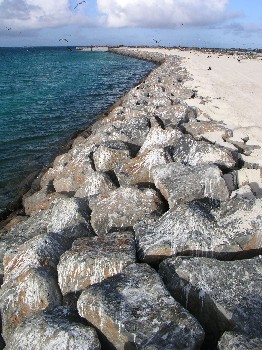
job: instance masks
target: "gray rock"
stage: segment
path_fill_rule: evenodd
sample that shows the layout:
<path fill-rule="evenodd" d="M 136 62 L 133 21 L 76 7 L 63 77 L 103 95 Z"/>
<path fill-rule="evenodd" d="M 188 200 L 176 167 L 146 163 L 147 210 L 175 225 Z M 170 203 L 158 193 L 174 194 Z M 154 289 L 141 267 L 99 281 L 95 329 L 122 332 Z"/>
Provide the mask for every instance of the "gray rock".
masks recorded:
<path fill-rule="evenodd" d="M 169 127 L 176 128 L 189 121 L 189 110 L 188 106 L 180 101 L 179 101 L 175 103 L 174 103 L 170 106 L 165 106 L 156 110 L 154 114 L 159 118 L 160 118 L 165 128 Z"/>
<path fill-rule="evenodd" d="M 163 202 L 157 192 L 152 189 L 145 188 L 143 189 L 133 188 L 119 188 L 106 194 L 102 195 L 90 200 L 89 204 L 92 211 L 91 216 L 91 224 L 95 232 L 99 235 L 104 234 L 110 231 L 121 230 L 132 227 L 137 222 L 147 218 L 151 218 L 154 219 L 160 216 L 164 210 Z"/>
<path fill-rule="evenodd" d="M 130 152 L 128 148 L 118 147 L 113 147 L 109 145 L 103 145 L 102 143 L 94 153 L 93 156 L 95 167 L 97 171 L 107 172 L 108 171 L 114 170 L 119 164 L 124 163 L 131 159 L 130 154 Z"/>
<path fill-rule="evenodd" d="M 94 144 L 98 145 L 103 143 L 107 141 L 120 141 L 140 146 L 142 145 L 149 131 L 150 127 L 150 123 L 148 117 L 138 116 L 137 118 L 134 112 L 133 114 L 127 113 L 119 120 L 114 121 L 113 119 L 110 123 L 110 117 L 108 118 L 108 122 L 102 127 L 95 130 L 93 134 L 89 137 L 88 142 L 90 145 Z"/>
<path fill-rule="evenodd" d="M 1 309 L 3 325 L 3 333 L 4 339 L 8 338 L 8 334 L 12 333 L 15 327 L 25 319 L 31 316 L 35 313 L 45 309 L 54 307 L 62 304 L 62 296 L 58 284 L 57 279 L 53 272 L 44 267 L 30 268 L 19 275 L 16 280 L 12 280 L 2 286 L 0 304 L 1 302 Z"/>
<path fill-rule="evenodd" d="M 216 225 L 214 218 L 200 203 L 195 202 L 178 205 L 176 208 L 171 209 L 155 222 L 142 221 L 134 226 L 138 250 L 138 255 L 141 260 L 151 264 L 157 264 L 165 258 L 178 254 L 202 254 L 206 255 L 209 251 L 210 255 L 214 254 L 214 249 L 213 240 L 217 239 L 214 232 Z"/>
<path fill-rule="evenodd" d="M 84 236 L 88 236 L 93 235 L 93 231 L 90 224 L 89 217 L 89 209 L 84 201 L 79 198 L 63 198 L 55 201 L 50 213 L 49 221 L 47 225 L 47 232 L 62 233 L 64 237 L 71 238 L 78 238 Z"/>
<path fill-rule="evenodd" d="M 126 265 L 136 262 L 136 254 L 134 237 L 133 233 L 123 232 L 108 235 L 105 237 L 82 238 L 75 241 L 72 248 L 63 254 L 58 265 L 58 279 L 60 288 L 63 294 L 65 294 L 82 290 L 88 286 L 101 281 L 108 277 L 121 272 Z"/>
<path fill-rule="evenodd" d="M 6 251 L 12 248 L 14 248 L 24 243 L 28 240 L 40 234 L 52 233 L 62 233 L 65 239 L 77 238 L 84 236 L 90 236 L 94 235 L 89 219 L 90 214 L 86 203 L 80 199 L 74 198 L 69 198 L 65 196 L 53 199 L 52 204 L 48 210 L 42 211 L 30 217 L 25 221 L 19 223 L 11 228 L 11 229 L 8 233 L 1 237 L 0 244 L 0 260 L 1 262 Z"/>
<path fill-rule="evenodd" d="M 230 192 L 237 190 L 237 175 L 236 171 L 231 171 L 231 172 L 224 174 L 223 177 Z"/>
<path fill-rule="evenodd" d="M 241 197 L 234 197 L 228 201 L 220 203 L 219 209 L 211 210 L 219 226 L 218 230 L 223 233 L 224 231 L 229 240 L 233 240 L 240 249 L 236 255 L 243 256 L 253 251 L 256 253 L 261 249 L 262 245 L 262 200 L 260 199 L 249 200 Z"/>
<path fill-rule="evenodd" d="M 117 188 L 116 186 L 106 174 L 101 172 L 94 172 L 81 186 L 76 192 L 74 196 L 74 197 L 79 198 L 86 198 L 88 199 L 93 196 L 100 194 L 106 193 L 110 191 L 114 190 Z"/>
<path fill-rule="evenodd" d="M 23 196 L 23 204 L 26 215 L 31 215 L 41 210 L 45 210 L 48 209 L 48 203 L 52 201 L 54 195 L 59 195 L 56 193 L 52 193 L 54 192 L 52 186 L 51 187 L 50 185 L 43 188 L 39 191 L 32 194 L 27 195 L 27 194 Z"/>
<path fill-rule="evenodd" d="M 221 350 L 261 350 L 262 346 L 262 338 L 255 338 L 251 339 L 243 334 L 239 334 L 235 332 L 225 332 L 219 341 L 218 345 L 218 349 Z"/>
<path fill-rule="evenodd" d="M 204 335 L 202 329 L 196 320 L 178 303 L 172 298 L 165 288 L 158 275 L 154 270 L 147 265 L 143 264 L 132 264 L 125 268 L 122 273 L 109 278 L 102 282 L 89 287 L 82 293 L 78 301 L 78 310 L 80 315 L 85 318 L 102 332 L 110 343 L 117 349 L 131 348 L 142 349 L 199 349 L 202 343 Z"/>
<path fill-rule="evenodd" d="M 160 218 L 154 222 L 144 221 L 137 223 L 134 227 L 137 242 L 139 258 L 143 261 L 150 263 L 158 263 L 165 258 L 176 254 L 183 255 L 188 255 L 214 257 L 221 259 L 230 259 L 238 257 L 247 257 L 258 253 L 261 248 L 262 237 L 261 222 L 262 202 L 258 199 L 255 201 L 249 201 L 244 199 L 234 198 L 226 202 L 222 202 L 219 208 L 212 210 L 209 206 L 197 201 L 182 204 L 170 210 Z"/>
<path fill-rule="evenodd" d="M 64 170 L 67 164 L 72 160 L 72 156 L 68 153 L 65 153 L 56 157 L 53 163 L 53 167 L 49 168 L 43 175 L 41 179 L 40 184 L 41 188 L 45 189 L 47 187 L 52 183 L 55 177 L 55 176 L 59 176 Z"/>
<path fill-rule="evenodd" d="M 144 153 L 149 151 L 153 148 L 162 148 L 170 146 L 172 146 L 178 142 L 183 136 L 182 132 L 180 130 L 176 129 L 169 129 L 163 130 L 160 126 L 156 126 L 152 128 L 151 128 L 145 140 L 145 141 L 139 151 L 138 155 L 142 155 Z"/>
<path fill-rule="evenodd" d="M 23 243 L 37 235 L 47 233 L 47 226 L 50 219 L 50 210 L 48 210 L 36 214 L 36 215 L 27 218 L 27 220 L 20 222 L 11 228 L 9 232 L 5 235 L 1 237 L 0 244 L 0 261 L 2 261 L 5 253 L 8 249 L 18 246 Z"/>
<path fill-rule="evenodd" d="M 56 267 L 62 254 L 71 247 L 73 239 L 65 239 L 64 236 L 59 234 L 47 234 L 39 235 L 27 241 L 23 244 L 15 248 L 8 250 L 5 254 L 3 262 L 4 270 L 4 280 L 3 289 L 6 285 L 15 284 L 20 275 L 24 274 L 27 270 L 31 269 L 41 268 L 43 267 L 56 273 Z"/>
<path fill-rule="evenodd" d="M 67 309 L 61 307 L 48 312 L 40 313 L 26 320 L 15 329 L 14 333 L 10 335 L 5 350 L 25 350 L 29 349 L 42 350 L 49 350 L 53 349 L 66 350 L 70 349 L 79 350 L 100 350 L 101 348 L 96 332 L 93 328 L 87 326 L 75 321 L 68 313 Z"/>
<path fill-rule="evenodd" d="M 262 286 L 261 271 L 261 257 L 257 257 L 252 259 L 233 261 L 221 261 L 205 258 L 178 258 L 166 259 L 160 266 L 159 270 L 164 282 L 171 294 L 187 308 L 201 323 L 208 333 L 212 333 L 217 340 L 224 331 L 235 331 L 246 335 L 251 338 L 261 337 L 262 332 L 261 315 L 260 311 L 262 306 L 261 290 Z"/>
<path fill-rule="evenodd" d="M 234 158 L 230 152 L 224 149 L 208 143 L 203 141 L 195 141 L 190 135 L 186 135 L 179 140 L 173 148 L 172 153 L 174 161 L 182 163 L 188 165 L 195 165 L 205 163 L 212 163 L 218 166 L 222 169 L 231 169 L 235 167 L 236 162 Z"/>
<path fill-rule="evenodd" d="M 92 155 L 97 146 L 93 145 L 84 145 L 79 145 L 70 150 L 69 155 L 70 158 L 67 161 L 67 157 L 62 163 L 61 158 L 58 162 L 54 162 L 53 170 L 49 170 L 53 176 L 53 186 L 57 192 L 75 192 L 85 181 L 94 171 L 93 164 Z"/>
<path fill-rule="evenodd" d="M 143 154 L 132 159 L 118 167 L 115 171 L 120 185 L 123 186 L 130 186 L 134 185 L 139 184 L 153 183 L 151 174 L 151 170 L 153 166 L 160 165 L 164 165 L 173 160 L 166 149 L 160 148 L 155 148 L 147 152 L 144 152 Z"/>
<path fill-rule="evenodd" d="M 54 234 L 46 234 L 37 236 L 16 248 L 6 252 L 4 259 L 4 282 L 1 289 L 1 299 L 4 334 L 8 334 L 16 325 L 22 322 L 22 320 L 39 311 L 55 305 L 60 305 L 62 300 L 56 277 L 56 267 L 60 257 L 65 251 L 71 247 L 72 240 L 66 239 L 61 235 L 52 233 Z"/>
<path fill-rule="evenodd" d="M 229 138 L 233 136 L 233 131 L 227 128 L 222 124 L 218 122 L 214 121 L 195 121 L 185 124 L 184 126 L 186 133 L 190 134 L 197 140 L 202 140 L 204 135 L 215 132 L 217 134 L 222 138 L 225 139 Z"/>
<path fill-rule="evenodd" d="M 166 165 L 156 166 L 151 169 L 151 176 L 154 183 L 168 202 L 170 207 L 171 208 L 183 202 L 190 201 L 195 199 L 208 198 L 223 201 L 229 198 L 229 193 L 221 172 L 217 166 L 210 164 L 202 164 L 194 166 L 189 166 L 177 163 L 171 163 Z"/>

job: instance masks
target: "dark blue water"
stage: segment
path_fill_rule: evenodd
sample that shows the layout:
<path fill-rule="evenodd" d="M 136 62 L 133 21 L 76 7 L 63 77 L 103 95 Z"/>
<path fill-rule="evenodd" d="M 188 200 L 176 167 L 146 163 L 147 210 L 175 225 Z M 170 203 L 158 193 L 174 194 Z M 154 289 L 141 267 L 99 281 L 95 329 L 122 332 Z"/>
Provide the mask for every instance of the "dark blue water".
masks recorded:
<path fill-rule="evenodd" d="M 47 164 L 55 153 L 59 153 L 59 148 L 73 132 L 92 123 L 96 117 L 125 92 L 127 91 L 155 66 L 151 63 L 113 54 L 106 52 L 84 52 L 70 51 L 66 48 L 0 48 L 0 211 L 11 201 L 16 197 L 21 181 L 29 174 Z"/>

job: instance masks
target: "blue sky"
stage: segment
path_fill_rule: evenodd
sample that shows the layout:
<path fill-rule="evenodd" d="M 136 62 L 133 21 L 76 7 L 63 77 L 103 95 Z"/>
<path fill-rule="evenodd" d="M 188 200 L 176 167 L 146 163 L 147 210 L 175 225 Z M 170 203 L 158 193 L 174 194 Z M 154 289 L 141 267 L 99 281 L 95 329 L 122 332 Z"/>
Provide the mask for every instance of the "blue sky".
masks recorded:
<path fill-rule="evenodd" d="M 156 45 L 154 39 L 160 42 L 161 46 L 179 46 L 255 48 L 262 48 L 262 0 L 121 0 L 0 0 L 0 46 L 49 46 L 68 45 L 72 46 L 85 45 L 145 45 L 152 46 Z"/>

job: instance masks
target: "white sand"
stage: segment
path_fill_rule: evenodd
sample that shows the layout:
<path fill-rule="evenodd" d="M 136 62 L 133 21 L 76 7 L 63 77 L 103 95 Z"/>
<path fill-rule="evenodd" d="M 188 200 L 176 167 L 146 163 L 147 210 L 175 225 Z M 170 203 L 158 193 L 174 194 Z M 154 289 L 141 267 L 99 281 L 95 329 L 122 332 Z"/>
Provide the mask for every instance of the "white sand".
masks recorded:
<path fill-rule="evenodd" d="M 178 49 L 144 48 L 139 48 L 139 50 L 163 53 L 167 55 L 176 55 L 182 58 L 182 65 L 186 68 L 192 79 L 186 82 L 186 86 L 198 91 L 197 92 L 197 97 L 186 101 L 189 105 L 198 107 L 202 111 L 215 120 L 224 122 L 228 127 L 234 131 L 234 138 L 239 139 L 245 135 L 249 136 L 249 140 L 247 144 L 260 145 L 261 149 L 252 153 L 252 157 L 259 158 L 262 165 L 262 60 L 261 57 L 254 59 L 242 58 L 238 61 L 239 56 L 205 52 L 200 52 L 195 50 L 185 51 Z M 201 100 L 205 102 L 205 104 L 200 104 Z M 207 69 L 211 66 L 211 70 Z"/>

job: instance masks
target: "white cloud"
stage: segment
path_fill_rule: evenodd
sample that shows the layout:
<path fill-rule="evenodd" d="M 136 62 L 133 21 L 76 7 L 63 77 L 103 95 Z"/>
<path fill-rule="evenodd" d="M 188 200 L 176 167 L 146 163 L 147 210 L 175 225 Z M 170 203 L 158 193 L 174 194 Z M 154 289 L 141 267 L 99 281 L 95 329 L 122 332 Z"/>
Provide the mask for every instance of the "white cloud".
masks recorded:
<path fill-rule="evenodd" d="M 2 30 L 4 26 L 17 30 L 25 30 L 56 27 L 71 24 L 86 24 L 89 22 L 86 16 L 79 11 L 80 10 L 75 11 L 70 8 L 70 0 L 0 0 L 0 19 Z"/>
<path fill-rule="evenodd" d="M 218 23 L 226 19 L 228 16 L 226 9 L 229 0 L 144 0 L 97 0 L 98 7 L 99 11 L 103 14 L 102 21 L 105 25 L 112 27 L 135 27 L 168 28 L 183 24 L 188 25 L 204 25 Z"/>

